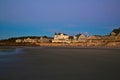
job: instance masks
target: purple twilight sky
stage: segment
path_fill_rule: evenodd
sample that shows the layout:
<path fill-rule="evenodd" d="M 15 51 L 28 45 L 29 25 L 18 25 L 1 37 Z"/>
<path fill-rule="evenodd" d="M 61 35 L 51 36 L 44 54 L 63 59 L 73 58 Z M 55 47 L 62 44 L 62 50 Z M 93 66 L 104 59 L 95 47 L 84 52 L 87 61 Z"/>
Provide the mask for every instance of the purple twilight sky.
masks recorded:
<path fill-rule="evenodd" d="M 74 35 L 78 33 L 82 33 L 87 32 L 92 35 L 96 34 L 98 35 L 102 35 L 109 34 L 112 30 L 112 29 L 120 27 L 120 0 L 0 0 L 0 39 L 8 38 L 10 37 L 29 36 L 40 36 L 42 35 L 53 36 L 55 32 L 62 32 L 66 33 L 70 35 Z"/>

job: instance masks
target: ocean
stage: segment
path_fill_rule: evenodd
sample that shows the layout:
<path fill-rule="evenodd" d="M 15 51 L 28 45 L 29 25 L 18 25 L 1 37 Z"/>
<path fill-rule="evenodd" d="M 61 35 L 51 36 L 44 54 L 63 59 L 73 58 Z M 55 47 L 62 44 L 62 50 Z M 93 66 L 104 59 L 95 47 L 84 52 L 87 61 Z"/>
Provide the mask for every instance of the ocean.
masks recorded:
<path fill-rule="evenodd" d="M 120 49 L 118 48 L 66 48 L 60 47 L 56 48 L 48 47 L 7 47 L 5 48 L 0 48 L 0 80 L 120 80 L 120 75 L 119 77 L 120 71 Z"/>

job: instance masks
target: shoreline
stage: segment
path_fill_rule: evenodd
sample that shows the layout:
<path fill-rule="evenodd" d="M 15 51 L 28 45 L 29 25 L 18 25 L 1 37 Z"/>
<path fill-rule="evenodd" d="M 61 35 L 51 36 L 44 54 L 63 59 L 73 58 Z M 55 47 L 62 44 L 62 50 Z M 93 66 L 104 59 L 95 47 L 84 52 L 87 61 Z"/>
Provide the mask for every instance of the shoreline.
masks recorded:
<path fill-rule="evenodd" d="M 0 47 L 3 46 L 22 46 L 23 47 L 27 46 L 30 47 L 28 46 L 32 47 L 33 45 L 33 47 L 37 46 L 42 47 L 71 47 L 84 48 L 120 48 L 120 42 L 116 42 L 112 41 L 113 42 L 86 42 L 72 43 L 49 43 L 51 42 L 45 43 L 47 42 L 43 43 L 45 42 L 40 43 L 32 42 L 24 42 L 20 43 L 12 42 L 0 42 Z"/>
<path fill-rule="evenodd" d="M 37 45 L 33 46 L 19 46 L 21 45 L 17 46 L 13 46 L 15 45 L 9 46 L 10 45 L 6 46 L 0 46 L 0 50 L 4 49 L 13 48 L 56 48 L 54 49 L 59 48 L 63 49 L 61 48 L 71 49 L 120 49 L 120 47 L 117 47 L 113 46 L 115 47 L 103 46 L 91 46 L 93 47 L 89 46 L 44 46 L 46 45 L 42 46 L 44 45 L 40 46 L 35 46 Z"/>

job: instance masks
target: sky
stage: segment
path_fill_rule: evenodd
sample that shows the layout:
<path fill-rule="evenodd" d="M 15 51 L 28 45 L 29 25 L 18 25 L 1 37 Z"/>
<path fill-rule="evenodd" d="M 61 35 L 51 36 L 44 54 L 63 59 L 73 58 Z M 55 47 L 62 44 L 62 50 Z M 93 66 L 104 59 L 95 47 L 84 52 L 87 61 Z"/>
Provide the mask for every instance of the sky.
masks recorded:
<path fill-rule="evenodd" d="M 104 35 L 108 34 L 114 29 L 120 27 L 120 0 L 0 0 L 0 39 L 4 39 L 12 37 L 29 36 L 44 36 L 44 35 L 52 37 L 53 36 L 55 32 L 59 32 L 64 33 L 71 35 L 75 35 L 75 34 L 88 32 L 91 35 Z"/>

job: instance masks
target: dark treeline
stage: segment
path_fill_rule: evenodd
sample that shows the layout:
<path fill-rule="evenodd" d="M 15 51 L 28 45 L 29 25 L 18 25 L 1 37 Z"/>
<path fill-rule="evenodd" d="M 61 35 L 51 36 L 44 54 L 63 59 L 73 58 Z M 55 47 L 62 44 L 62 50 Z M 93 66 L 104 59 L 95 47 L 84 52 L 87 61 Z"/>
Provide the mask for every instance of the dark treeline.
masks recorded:
<path fill-rule="evenodd" d="M 16 39 L 23 39 L 27 38 L 36 39 L 40 39 L 41 37 L 44 38 L 51 38 L 53 37 L 43 36 L 24 36 L 20 37 L 14 37 L 6 39 L 1 39 L 0 42 L 7 42 L 5 41 L 15 42 Z"/>

